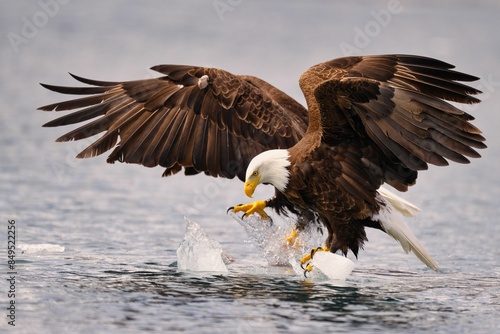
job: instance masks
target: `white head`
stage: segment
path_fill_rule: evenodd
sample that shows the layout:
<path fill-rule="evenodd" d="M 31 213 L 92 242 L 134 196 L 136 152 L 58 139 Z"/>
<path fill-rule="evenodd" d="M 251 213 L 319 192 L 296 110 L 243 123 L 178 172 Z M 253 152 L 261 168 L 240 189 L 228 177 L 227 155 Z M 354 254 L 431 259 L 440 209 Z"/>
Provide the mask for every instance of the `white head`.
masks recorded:
<path fill-rule="evenodd" d="M 265 184 L 272 184 L 278 191 L 283 192 L 286 188 L 289 178 L 289 170 L 286 168 L 290 165 L 288 149 L 275 149 L 266 151 L 254 157 L 249 164 L 246 173 L 245 190 L 245 194 L 251 198 L 257 186 L 262 183 Z"/>

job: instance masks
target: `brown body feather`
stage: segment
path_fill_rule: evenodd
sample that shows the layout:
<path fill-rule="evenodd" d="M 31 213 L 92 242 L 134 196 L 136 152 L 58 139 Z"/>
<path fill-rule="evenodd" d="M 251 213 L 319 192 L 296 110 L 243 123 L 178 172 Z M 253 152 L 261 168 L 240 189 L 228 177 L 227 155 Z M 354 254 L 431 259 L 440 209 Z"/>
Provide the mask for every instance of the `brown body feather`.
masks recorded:
<path fill-rule="evenodd" d="M 447 102 L 476 103 L 480 101 L 472 96 L 481 92 L 460 82 L 478 80 L 472 76 L 452 70 L 453 66 L 431 58 L 402 55 L 382 55 L 338 58 L 312 67 L 302 75 L 299 82 L 307 102 L 308 111 L 293 99 L 268 83 L 256 77 L 235 75 L 219 69 L 179 65 L 160 65 L 152 68 L 166 75 L 159 78 L 125 82 L 106 82 L 73 77 L 94 87 L 74 88 L 44 85 L 47 89 L 66 94 L 82 94 L 91 96 L 44 106 L 39 109 L 57 111 L 84 108 L 45 124 L 55 126 L 89 122 L 59 138 L 58 141 L 79 140 L 105 131 L 103 136 L 79 154 L 80 158 L 96 156 L 112 149 L 107 162 L 137 163 L 149 167 L 160 165 L 166 168 L 164 175 L 175 174 L 183 168 L 188 175 L 204 172 L 209 175 L 244 179 L 246 168 L 253 157 L 268 149 L 289 148 L 291 162 L 289 183 L 284 193 L 277 193 L 277 198 L 270 201 L 270 205 L 291 208 L 309 217 L 317 217 L 329 230 L 327 242 L 332 251 L 341 250 L 345 255 L 350 248 L 356 255 L 366 239 L 365 226 L 380 228 L 380 224 L 370 218 L 379 211 L 381 203 L 377 202 L 377 189 L 385 182 L 403 192 L 416 181 L 418 171 L 427 169 L 428 164 L 447 165 L 449 160 L 464 163 L 480 156 L 473 148 L 486 148 L 480 131 L 469 122 L 474 118 Z"/>
<path fill-rule="evenodd" d="M 377 203 L 377 190 L 383 183 L 387 183 L 403 192 L 416 181 L 418 171 L 427 169 L 429 163 L 442 166 L 448 164 L 447 159 L 461 163 L 469 163 L 467 157 L 480 157 L 472 147 L 484 148 L 484 139 L 477 128 L 468 122 L 474 118 L 444 100 L 465 103 L 476 103 L 480 101 L 471 95 L 480 92 L 456 81 L 473 81 L 478 78 L 451 70 L 452 66 L 440 61 L 423 57 L 399 55 L 376 56 L 340 58 L 314 66 L 304 73 L 300 79 L 300 85 L 306 98 L 309 112 L 309 125 L 305 137 L 291 149 L 291 179 L 284 195 L 294 206 L 317 213 L 330 232 L 327 244 L 333 253 L 340 249 L 345 255 L 350 248 L 356 256 L 366 239 L 364 226 L 381 228 L 379 223 L 370 219 L 379 211 L 381 203 Z"/>

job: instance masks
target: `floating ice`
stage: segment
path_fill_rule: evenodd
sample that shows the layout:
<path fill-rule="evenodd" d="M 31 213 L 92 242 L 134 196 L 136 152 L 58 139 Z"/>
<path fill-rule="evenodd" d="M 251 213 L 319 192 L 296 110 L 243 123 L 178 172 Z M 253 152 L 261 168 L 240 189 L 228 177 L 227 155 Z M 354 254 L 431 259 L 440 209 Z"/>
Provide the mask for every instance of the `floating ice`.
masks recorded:
<path fill-rule="evenodd" d="M 310 263 L 313 267 L 311 272 L 307 273 L 307 278 L 314 280 L 322 280 L 327 279 L 344 281 L 350 275 L 356 265 L 348 258 L 330 252 L 318 251 L 314 255 Z M 293 270 L 299 275 L 304 275 L 304 270 L 302 269 L 298 260 L 293 260 L 291 263 Z"/>
<path fill-rule="evenodd" d="M 343 256 L 337 255 L 330 252 L 319 251 L 321 252 L 316 252 L 311 262 L 313 266 L 313 270 L 319 270 L 329 278 L 339 280 L 344 280 L 350 275 L 353 270 L 355 266 L 353 262 L 349 259 Z"/>
<path fill-rule="evenodd" d="M 61 253 L 65 251 L 65 247 L 57 244 L 31 244 L 21 243 L 16 247 L 19 249 L 24 253 L 28 254 L 41 253 Z"/>
<path fill-rule="evenodd" d="M 296 274 L 302 276 L 304 275 L 304 271 L 300 266 L 300 258 L 311 251 L 311 249 L 323 245 L 325 237 L 316 224 L 309 224 L 307 228 L 299 232 L 298 237 L 292 245 L 288 244 L 286 239 L 294 226 L 295 218 L 288 218 L 276 217 L 272 219 L 262 220 L 256 215 L 243 218 L 230 211 L 229 213 L 245 230 L 253 245 L 260 250 L 262 256 L 267 260 L 270 265 L 291 265 Z M 322 279 L 345 280 L 350 274 L 354 268 L 354 263 L 348 258 L 328 252 L 316 252 L 311 262 L 313 269 L 306 277 L 313 279 Z"/>
<path fill-rule="evenodd" d="M 227 272 L 228 270 L 224 262 L 224 255 L 221 245 L 214 239 L 208 236 L 198 224 L 186 218 L 185 219 L 187 223 L 186 232 L 184 238 L 177 249 L 177 262 L 179 270 L 198 271 L 223 272 Z"/>

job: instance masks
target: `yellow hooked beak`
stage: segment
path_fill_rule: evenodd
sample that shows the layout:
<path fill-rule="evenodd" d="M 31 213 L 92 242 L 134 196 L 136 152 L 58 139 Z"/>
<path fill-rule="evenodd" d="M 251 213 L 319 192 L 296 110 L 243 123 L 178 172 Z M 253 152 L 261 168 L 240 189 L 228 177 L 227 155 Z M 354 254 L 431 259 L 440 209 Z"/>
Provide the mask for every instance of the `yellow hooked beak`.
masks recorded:
<path fill-rule="evenodd" d="M 253 197 L 253 194 L 260 180 L 260 176 L 258 176 L 246 181 L 244 187 L 244 191 L 247 196 L 251 198 Z"/>

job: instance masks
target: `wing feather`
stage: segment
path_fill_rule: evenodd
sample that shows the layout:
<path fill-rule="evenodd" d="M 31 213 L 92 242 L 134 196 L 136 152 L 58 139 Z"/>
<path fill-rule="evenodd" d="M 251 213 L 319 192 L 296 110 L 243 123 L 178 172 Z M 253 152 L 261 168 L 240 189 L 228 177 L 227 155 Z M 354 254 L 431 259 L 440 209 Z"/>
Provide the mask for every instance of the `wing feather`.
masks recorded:
<path fill-rule="evenodd" d="M 352 142 L 369 148 L 374 154 L 370 156 L 365 165 L 377 170 L 374 166 L 379 166 L 384 172 L 384 177 L 376 187 L 386 181 L 400 190 L 404 190 L 416 181 L 417 171 L 427 169 L 429 164 L 441 166 L 449 165 L 447 160 L 468 164 L 469 158 L 476 158 L 481 156 L 474 148 L 486 148 L 481 131 L 469 122 L 475 118 L 446 101 L 470 104 L 480 102 L 475 96 L 480 91 L 461 82 L 476 81 L 477 77 L 455 71 L 450 64 L 430 58 L 407 55 L 383 55 L 381 56 L 349 57 L 337 59 L 311 67 L 301 78 L 301 85 L 310 109 L 310 127 L 319 129 L 323 142 L 333 145 L 348 145 Z"/>
<path fill-rule="evenodd" d="M 307 110 L 294 100 L 263 80 L 249 76 L 238 76 L 219 69 L 180 65 L 159 65 L 151 68 L 165 75 L 159 78 L 121 82 L 99 81 L 71 75 L 77 80 L 92 87 L 65 87 L 42 84 L 46 89 L 65 94 L 88 95 L 81 98 L 51 104 L 38 108 L 47 111 L 76 110 L 43 125 L 50 127 L 86 123 L 60 137 L 58 141 L 78 140 L 105 133 L 79 154 L 80 158 L 92 157 L 113 149 L 107 161 L 111 163 L 115 161 L 140 164 L 150 167 L 159 165 L 166 168 L 164 175 L 174 174 L 183 168 L 187 174 L 202 172 L 215 176 L 243 178 L 246 167 L 253 156 L 267 149 L 290 147 L 299 141 L 307 129 L 308 115 Z"/>
<path fill-rule="evenodd" d="M 82 109 L 82 110 L 58 118 L 45 124 L 44 123 L 44 127 L 55 127 L 59 126 L 72 124 L 79 123 L 86 121 L 105 114 L 109 107 L 109 103 L 103 103 L 97 105 Z"/>

